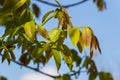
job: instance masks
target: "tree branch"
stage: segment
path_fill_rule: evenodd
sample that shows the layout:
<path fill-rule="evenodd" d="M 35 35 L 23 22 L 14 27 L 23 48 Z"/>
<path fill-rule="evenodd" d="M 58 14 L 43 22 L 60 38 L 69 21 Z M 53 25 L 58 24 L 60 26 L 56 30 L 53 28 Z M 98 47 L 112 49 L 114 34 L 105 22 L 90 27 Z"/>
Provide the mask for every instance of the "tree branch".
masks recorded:
<path fill-rule="evenodd" d="M 10 61 L 17 64 L 18 65 L 23 66 L 27 68 L 35 71 L 42 74 L 55 79 L 55 78 L 59 76 L 54 76 L 41 71 L 37 69 L 30 66 L 24 65 L 19 62 L 12 59 L 10 59 Z M 0 56 L 3 56 L 1 53 Z"/>
<path fill-rule="evenodd" d="M 12 59 L 10 59 L 10 61 L 16 64 L 27 68 L 35 71 L 41 74 L 45 75 L 54 79 L 61 76 L 61 75 L 54 76 L 39 70 L 39 69 L 31 67 L 32 66 L 24 65 L 21 63 Z M 73 71 L 73 73 L 72 74 L 68 73 L 70 76 L 75 76 L 77 73 L 78 75 L 82 72 L 88 72 L 86 71 L 82 71 L 80 70 L 84 67 L 79 67 L 79 70 L 77 71 Z M 0 52 L 0 56 L 2 57 L 3 56 Z M 63 75 L 64 75 L 64 74 L 63 73 Z"/>
<path fill-rule="evenodd" d="M 84 72 L 86 73 L 87 71 L 86 70 L 84 71 L 80 70 L 85 67 L 82 66 L 80 67 L 79 67 L 78 71 L 72 71 L 73 73 L 68 75 L 73 76 L 78 75 L 79 76 L 81 72 L 85 73 Z"/>
<path fill-rule="evenodd" d="M 67 8 L 79 5 L 88 1 L 90 0 L 83 0 L 72 4 L 64 5 L 62 5 L 62 7 Z M 47 1 L 39 0 L 35 0 L 38 1 L 44 4 L 55 7 L 60 7 L 58 5 Z"/>

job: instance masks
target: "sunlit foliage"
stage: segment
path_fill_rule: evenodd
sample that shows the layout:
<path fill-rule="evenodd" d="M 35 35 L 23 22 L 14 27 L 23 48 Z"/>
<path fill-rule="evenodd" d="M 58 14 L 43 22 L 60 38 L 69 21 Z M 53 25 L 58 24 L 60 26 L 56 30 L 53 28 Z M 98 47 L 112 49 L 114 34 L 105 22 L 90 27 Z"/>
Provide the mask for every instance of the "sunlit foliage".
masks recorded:
<path fill-rule="evenodd" d="M 51 10 L 44 14 L 42 18 L 41 24 L 38 24 L 35 20 L 34 15 L 38 18 L 40 14 L 40 10 L 38 6 L 35 4 L 30 3 L 30 0 L 0 0 L 0 6 L 1 4 L 0 13 L 0 26 L 4 26 L 5 30 L 4 34 L 0 37 L 0 53 L 2 56 L 2 61 L 3 63 L 6 59 L 10 65 L 11 60 L 16 60 L 16 55 L 13 51 L 17 48 L 21 48 L 21 55 L 19 60 L 21 64 L 21 65 L 26 66 L 32 61 L 35 65 L 37 64 L 41 64 L 46 65 L 47 62 L 52 58 L 54 58 L 54 61 L 56 65 L 58 72 L 61 67 L 61 62 L 64 60 L 70 70 L 72 74 L 67 73 L 56 77 L 55 80 L 72 80 L 70 76 L 79 76 L 81 72 L 81 68 L 85 68 L 89 76 L 89 80 L 95 80 L 96 77 L 99 76 L 100 80 L 113 80 L 110 74 L 108 73 L 102 72 L 98 72 L 95 63 L 92 59 L 94 50 L 98 49 L 97 50 L 101 53 L 101 51 L 98 40 L 91 28 L 87 26 L 74 26 L 71 21 L 67 9 L 63 8 L 60 3 L 56 0 L 55 0 L 56 2 L 59 6 L 60 7 L 54 10 Z M 52 19 L 53 18 L 58 21 L 58 25 L 52 29 L 48 31 L 45 27 L 45 24 L 49 23 L 48 21 Z M 96 3 L 99 10 L 103 10 L 105 6 L 105 2 L 102 0 L 92 0 Z M 68 45 L 63 42 L 69 37 L 71 42 L 73 46 L 78 48 L 78 50 L 70 49 Z M 84 54 L 83 52 L 85 48 L 90 48 L 89 55 L 91 56 L 87 56 L 84 58 L 82 58 L 78 55 L 82 55 L 80 53 Z M 74 71 L 73 66 L 78 67 L 79 67 L 78 71 Z M 44 38 L 45 40 L 38 39 L 38 35 Z M 29 8 L 30 4 L 32 4 L 32 9 Z"/>

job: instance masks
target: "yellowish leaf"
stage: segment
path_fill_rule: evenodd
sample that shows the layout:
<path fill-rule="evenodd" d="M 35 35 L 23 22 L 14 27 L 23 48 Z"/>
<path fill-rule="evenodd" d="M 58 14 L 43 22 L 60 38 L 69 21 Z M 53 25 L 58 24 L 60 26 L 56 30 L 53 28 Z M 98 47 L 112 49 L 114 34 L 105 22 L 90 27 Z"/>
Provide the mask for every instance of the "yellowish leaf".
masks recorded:
<path fill-rule="evenodd" d="M 50 31 L 50 40 L 53 40 L 51 41 L 56 40 L 60 37 L 60 34 L 62 30 L 58 29 L 59 28 L 54 28 L 54 29 Z"/>
<path fill-rule="evenodd" d="M 49 40 L 49 35 L 47 30 L 41 25 L 38 26 L 38 31 L 41 36 Z"/>
<path fill-rule="evenodd" d="M 69 33 L 70 39 L 73 45 L 76 46 L 79 40 L 80 32 L 79 28 L 75 27 L 71 28 L 69 28 Z"/>
<path fill-rule="evenodd" d="M 59 70 L 61 66 L 61 58 L 60 51 L 58 51 L 54 49 L 52 49 L 53 57 L 54 55 L 54 60 L 56 64 L 57 70 Z"/>
<path fill-rule="evenodd" d="M 24 27 L 25 32 L 27 36 L 30 40 L 32 43 L 34 41 L 35 33 L 35 22 L 33 21 L 29 21 L 31 22 L 27 22 Z"/>

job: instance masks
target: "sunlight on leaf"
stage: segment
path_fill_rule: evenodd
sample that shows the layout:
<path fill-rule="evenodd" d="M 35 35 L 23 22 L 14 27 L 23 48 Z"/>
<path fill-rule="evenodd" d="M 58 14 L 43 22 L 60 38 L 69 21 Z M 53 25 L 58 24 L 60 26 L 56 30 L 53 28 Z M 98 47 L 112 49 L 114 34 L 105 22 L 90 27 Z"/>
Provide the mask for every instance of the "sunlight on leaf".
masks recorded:
<path fill-rule="evenodd" d="M 53 41 L 58 39 L 62 30 L 58 29 L 59 28 L 55 28 L 51 30 L 50 33 L 50 40 Z"/>
<path fill-rule="evenodd" d="M 49 40 L 49 36 L 48 32 L 42 25 L 38 25 L 38 31 L 41 36 L 48 40 Z"/>
<path fill-rule="evenodd" d="M 56 64 L 57 70 L 59 70 L 61 66 L 61 58 L 60 51 L 58 51 L 54 49 L 52 49 L 53 57 L 54 55 L 54 60 Z"/>
<path fill-rule="evenodd" d="M 87 27 L 83 27 L 82 30 L 82 38 L 84 42 L 84 43 L 86 46 L 86 47 L 90 46 L 92 38 L 92 37 L 94 34 L 92 30 L 90 29 L 92 28 Z"/>
<path fill-rule="evenodd" d="M 33 21 L 29 21 L 31 22 L 27 22 L 24 27 L 24 29 L 26 34 L 32 43 L 34 41 L 35 33 L 35 22 Z"/>
<path fill-rule="evenodd" d="M 5 14 L 9 13 L 10 12 L 14 11 L 23 5 L 27 0 L 6 0 L 4 3 L 3 8 L 0 9 L 0 13 Z"/>
<path fill-rule="evenodd" d="M 69 33 L 70 39 L 73 45 L 76 46 L 79 40 L 80 35 L 80 31 L 79 28 L 75 27 L 71 28 L 70 27 L 68 31 Z"/>

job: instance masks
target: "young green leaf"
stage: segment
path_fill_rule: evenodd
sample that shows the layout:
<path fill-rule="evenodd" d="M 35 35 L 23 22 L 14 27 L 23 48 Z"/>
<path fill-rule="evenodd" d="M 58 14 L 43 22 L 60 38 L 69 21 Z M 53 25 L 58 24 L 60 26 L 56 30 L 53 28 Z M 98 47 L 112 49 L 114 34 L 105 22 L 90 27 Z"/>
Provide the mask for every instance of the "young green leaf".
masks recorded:
<path fill-rule="evenodd" d="M 60 51 L 58 51 L 54 49 L 52 49 L 53 57 L 54 55 L 54 60 L 56 64 L 57 70 L 59 70 L 61 65 L 61 58 Z"/>
<path fill-rule="evenodd" d="M 30 22 L 25 23 L 24 29 L 26 34 L 32 43 L 34 41 L 35 33 L 35 22 L 34 21 L 30 21 Z"/>
<path fill-rule="evenodd" d="M 79 28 L 75 27 L 71 28 L 69 28 L 69 31 L 68 29 L 70 39 L 73 45 L 76 46 L 79 40 L 80 35 L 80 31 Z"/>
<path fill-rule="evenodd" d="M 73 64 L 73 59 L 71 51 L 67 46 L 63 44 L 62 46 L 63 48 L 62 52 L 62 56 L 68 66 L 70 70 L 72 70 Z"/>
<path fill-rule="evenodd" d="M 45 14 L 42 18 L 42 23 L 46 20 L 49 15 L 54 12 L 54 10 L 50 10 L 52 11 L 49 11 L 46 13 Z"/>
<path fill-rule="evenodd" d="M 17 32 L 20 28 L 20 26 L 15 28 L 12 30 L 12 32 L 7 39 L 6 43 L 7 42 L 8 42 L 15 36 Z"/>
<path fill-rule="evenodd" d="M 49 36 L 48 32 L 42 25 L 38 25 L 38 31 L 41 36 L 48 40 L 49 40 Z"/>
<path fill-rule="evenodd" d="M 99 79 L 102 80 L 115 80 L 113 79 L 111 74 L 107 72 L 99 72 Z"/>
<path fill-rule="evenodd" d="M 54 79 L 56 80 L 71 80 L 71 76 L 68 74 L 64 74 L 63 76 L 59 76 Z"/>
<path fill-rule="evenodd" d="M 73 60 L 76 64 L 77 67 L 81 65 L 80 64 L 82 60 L 80 56 L 78 54 L 76 50 L 72 49 L 71 48 L 71 52 L 73 56 Z"/>
<path fill-rule="evenodd" d="M 68 74 L 64 74 L 62 78 L 64 79 L 62 80 L 71 80 L 71 76 Z"/>
<path fill-rule="evenodd" d="M 0 13 L 5 14 L 16 10 L 24 4 L 27 0 L 7 0 L 4 4 L 3 8 L 0 9 Z"/>
<path fill-rule="evenodd" d="M 57 28 L 55 28 L 51 30 L 50 33 L 50 40 L 53 41 L 57 40 L 60 36 L 61 30 Z"/>
<path fill-rule="evenodd" d="M 36 59 L 39 59 L 44 51 L 44 48 L 41 48 L 39 47 L 35 56 Z"/>
<path fill-rule="evenodd" d="M 45 53 L 46 62 L 48 62 L 52 56 L 52 50 L 50 44 L 46 44 L 44 45 Z"/>
<path fill-rule="evenodd" d="M 90 46 L 92 38 L 94 34 L 92 30 L 90 29 L 92 28 L 87 27 L 83 27 L 82 30 L 82 38 L 84 42 L 84 43 L 86 46 L 86 47 Z"/>
<path fill-rule="evenodd" d="M 62 76 L 58 77 L 56 77 L 55 80 L 63 80 Z"/>
<path fill-rule="evenodd" d="M 89 76 L 89 80 L 96 80 L 97 74 L 98 73 L 91 73 Z"/>
<path fill-rule="evenodd" d="M 0 18 L 0 24 L 3 24 L 9 21 L 12 21 L 12 15 L 8 14 L 4 15 L 1 15 Z"/>
<path fill-rule="evenodd" d="M 61 47 L 65 39 L 65 37 L 59 37 L 59 38 L 56 43 L 57 45 L 56 49 L 57 47 L 57 50 L 61 50 Z"/>

